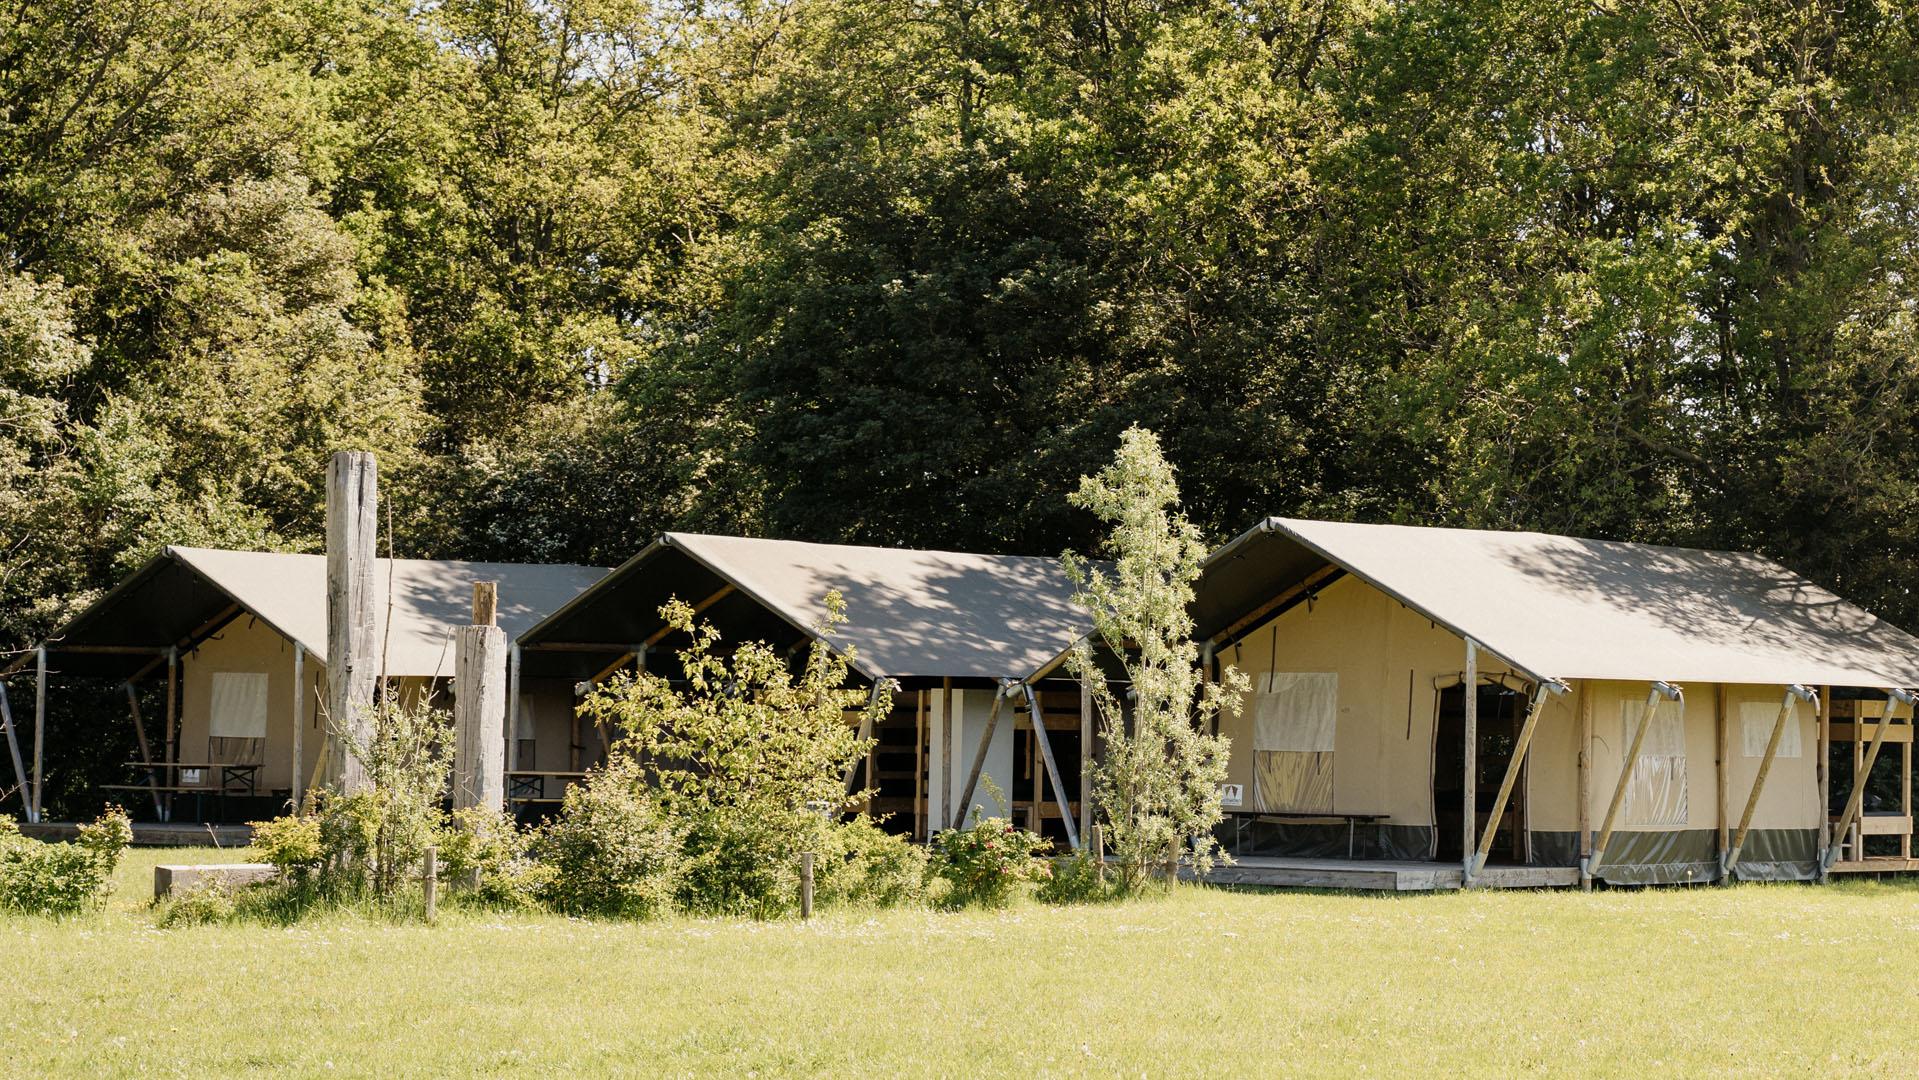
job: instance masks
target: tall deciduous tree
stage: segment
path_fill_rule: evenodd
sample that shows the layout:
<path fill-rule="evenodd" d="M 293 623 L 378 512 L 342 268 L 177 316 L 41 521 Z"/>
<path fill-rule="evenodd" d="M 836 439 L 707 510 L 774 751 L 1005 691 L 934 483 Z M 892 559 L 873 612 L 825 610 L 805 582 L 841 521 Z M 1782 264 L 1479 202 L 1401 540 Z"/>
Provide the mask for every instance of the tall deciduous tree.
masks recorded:
<path fill-rule="evenodd" d="M 1089 690 L 1099 718 L 1102 755 L 1094 771 L 1094 797 L 1108 826 L 1124 886 L 1137 887 L 1178 845 L 1202 872 L 1211 866 L 1219 847 L 1212 830 L 1222 819 L 1220 785 L 1225 781 L 1230 739 L 1207 731 L 1222 707 L 1237 713 L 1239 697 L 1249 687 L 1244 675 L 1228 665 L 1218 683 L 1208 680 L 1200 667 L 1188 608 L 1207 548 L 1197 528 L 1180 513 L 1176 477 L 1152 432 L 1134 426 L 1123 434 L 1113 461 L 1096 475 L 1084 478 L 1071 499 L 1110 527 L 1102 553 L 1112 558 L 1111 570 L 1068 554 L 1063 565 L 1077 587 L 1075 600 L 1090 613 L 1095 631 L 1072 652 L 1068 665 Z M 1125 701 L 1111 691 L 1095 653 L 1095 641 L 1123 665 L 1127 681 Z"/>

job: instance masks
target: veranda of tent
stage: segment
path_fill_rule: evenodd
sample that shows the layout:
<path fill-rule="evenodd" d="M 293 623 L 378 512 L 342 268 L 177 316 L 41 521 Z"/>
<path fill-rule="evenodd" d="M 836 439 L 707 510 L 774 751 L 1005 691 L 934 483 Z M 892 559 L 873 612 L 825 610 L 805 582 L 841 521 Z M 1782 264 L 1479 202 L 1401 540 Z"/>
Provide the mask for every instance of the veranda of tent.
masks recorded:
<path fill-rule="evenodd" d="M 315 555 L 168 547 L 5 672 L 16 686 L 44 670 L 44 678 L 89 678 L 125 694 L 142 751 L 121 784 L 104 785 L 136 815 L 246 818 L 281 807 L 313 778 L 327 741 L 321 713 L 327 666 L 326 559 Z M 603 567 L 383 559 L 377 561 L 375 610 L 382 613 L 383 672 L 406 694 L 424 691 L 453 674 L 452 630 L 470 622 L 474 582 L 498 582 L 498 621 L 510 640 L 606 574 Z M 164 686 L 162 715 L 142 715 L 135 690 L 152 681 Z M 34 717 L 33 788 L 41 787 L 39 740 L 62 737 Z"/>
<path fill-rule="evenodd" d="M 1081 749 L 1091 742 L 1076 683 L 1039 681 L 1029 702 L 1023 683 L 1085 633 L 1086 619 L 1071 603 L 1073 588 L 1053 558 L 1006 556 L 669 533 L 523 635 L 512 658 L 521 685 L 548 690 L 537 699 L 516 696 L 519 766 L 530 758 L 555 775 L 573 776 L 603 755 L 611 732 L 583 731 L 576 711 L 553 691 L 566 687 L 577 693 L 631 665 L 673 677 L 685 639 L 665 625 L 659 608 L 676 596 L 719 629 L 725 642 L 763 641 L 793 655 L 819 639 L 828 592 L 838 590 L 845 602 L 847 619 L 827 641 L 850 658 L 854 679 L 864 687 L 887 679 L 896 687 L 892 710 L 871 733 L 878 745 L 848 786 L 877 790 L 869 810 L 889 817 L 890 828 L 923 838 L 964 816 L 970 803 L 1065 840 L 1077 839 L 1076 816 L 1084 816 Z M 990 799 L 988 781 L 1006 797 L 1003 808 Z M 518 794 L 522 804 L 536 798 L 530 785 Z M 1036 736 L 1031 716 L 1035 703 L 1042 720 Z"/>
<path fill-rule="evenodd" d="M 1896 703 L 1885 723 L 1887 690 L 1919 685 L 1919 640 L 1772 561 L 1753 555 L 1605 542 L 1538 534 L 1348 524 L 1268 518 L 1209 558 L 1192 610 L 1216 663 L 1237 665 L 1253 682 L 1242 714 L 1221 721 L 1232 741 L 1230 841 L 1249 854 L 1450 861 L 1470 874 L 1476 850 L 1483 865 L 1581 866 L 1614 883 L 1705 881 L 1730 873 L 1741 878 L 1809 878 L 1829 870 L 1910 868 L 1910 707 Z M 1865 807 L 1865 781 L 1886 745 L 1898 747 L 1897 796 Z M 1852 766 L 1835 783 L 1826 763 L 1831 745 L 1852 746 Z M 1793 686 L 1816 694 L 1816 706 L 1788 692 Z"/>

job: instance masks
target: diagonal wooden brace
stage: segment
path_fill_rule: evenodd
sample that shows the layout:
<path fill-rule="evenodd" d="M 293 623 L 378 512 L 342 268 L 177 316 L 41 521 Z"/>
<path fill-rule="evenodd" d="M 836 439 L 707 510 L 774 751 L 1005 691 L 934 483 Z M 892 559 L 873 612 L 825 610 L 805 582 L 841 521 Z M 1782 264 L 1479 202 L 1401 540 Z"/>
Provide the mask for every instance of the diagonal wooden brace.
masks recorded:
<path fill-rule="evenodd" d="M 1893 688 L 1887 691 L 1887 708 L 1875 730 L 1867 754 L 1856 776 L 1846 805 L 1821 858 L 1820 870 L 1822 878 L 1835 862 L 1846 833 L 1857 818 L 1862 808 L 1865 787 L 1891 724 L 1894 702 L 1913 705 L 1915 696 L 1908 690 Z"/>
<path fill-rule="evenodd" d="M 1560 694 L 1566 692 L 1566 685 L 1555 682 L 1542 682 L 1535 690 L 1489 817 L 1478 844 L 1470 870 L 1463 883 L 1465 887 L 1470 887 L 1473 879 L 1484 867 L 1516 782 L 1530 749 L 1530 745 L 1548 693 Z"/>
<path fill-rule="evenodd" d="M 1661 698 L 1683 702 L 1683 690 L 1672 684 L 1661 681 L 1652 683 L 1640 721 L 1630 746 L 1622 760 L 1619 777 L 1599 834 L 1584 869 L 1586 877 L 1596 877 L 1615 826 L 1617 817 L 1632 778 L 1645 737 L 1651 725 Z"/>
<path fill-rule="evenodd" d="M 1768 744 L 1748 799 L 1737 831 L 1728 848 L 1722 871 L 1722 880 L 1729 881 L 1742 852 L 1743 845 L 1749 833 L 1759 800 L 1787 724 L 1794 714 L 1797 701 L 1811 701 L 1817 709 L 1817 694 L 1802 685 L 1792 685 L 1786 692 L 1769 738 Z"/>

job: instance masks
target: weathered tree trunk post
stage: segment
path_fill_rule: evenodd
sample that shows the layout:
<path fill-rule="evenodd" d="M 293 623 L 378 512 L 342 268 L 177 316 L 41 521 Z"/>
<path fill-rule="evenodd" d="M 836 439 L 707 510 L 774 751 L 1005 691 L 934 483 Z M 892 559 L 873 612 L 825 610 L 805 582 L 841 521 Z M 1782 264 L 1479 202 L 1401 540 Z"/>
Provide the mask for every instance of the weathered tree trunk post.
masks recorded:
<path fill-rule="evenodd" d="M 334 453 L 328 463 L 326 510 L 327 601 L 327 695 L 329 738 L 337 745 L 332 769 L 344 793 L 365 789 L 370 782 L 354 745 L 370 742 L 370 712 L 380 668 L 376 619 L 377 467 L 373 454 L 355 451 Z"/>
<path fill-rule="evenodd" d="M 475 582 L 473 624 L 456 631 L 454 703 L 455 750 L 453 806 L 457 809 L 476 806 L 492 811 L 504 810 L 504 785 L 507 646 L 503 630 L 492 623 L 497 609 L 497 582 Z"/>

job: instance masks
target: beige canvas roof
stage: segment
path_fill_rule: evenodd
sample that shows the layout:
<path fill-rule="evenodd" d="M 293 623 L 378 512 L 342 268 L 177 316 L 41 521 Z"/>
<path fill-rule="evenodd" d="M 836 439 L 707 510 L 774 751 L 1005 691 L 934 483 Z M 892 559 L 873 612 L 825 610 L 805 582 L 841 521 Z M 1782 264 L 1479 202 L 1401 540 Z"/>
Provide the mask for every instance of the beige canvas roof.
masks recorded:
<path fill-rule="evenodd" d="M 307 650 L 317 663 L 326 663 L 325 557 L 317 555 L 170 547 L 59 631 L 49 642 L 49 652 L 71 670 L 84 672 L 104 661 L 84 650 L 89 646 L 167 646 L 185 639 L 193 628 L 233 604 Z M 382 637 L 387 641 L 386 673 L 396 676 L 450 676 L 453 670 L 452 629 L 470 621 L 472 583 L 486 579 L 499 582 L 498 622 L 511 640 L 607 573 L 598 567 L 402 559 L 376 562 L 376 610 L 383 610 L 390 580 L 392 596 L 390 630 L 382 614 Z"/>
<path fill-rule="evenodd" d="M 825 594 L 837 589 L 846 601 L 848 621 L 836 631 L 836 643 L 853 646 L 856 667 L 867 677 L 1020 678 L 1051 659 L 1083 634 L 1086 618 L 1071 602 L 1073 588 L 1055 559 L 833 544 L 671 532 L 533 630 L 523 639 L 529 649 L 548 643 L 640 642 L 658 628 L 657 604 L 671 594 L 693 603 L 717 581 L 730 584 L 749 603 L 774 616 L 797 636 L 807 634 L 825 618 Z M 743 620 L 750 616 L 736 605 L 726 613 Z"/>
<path fill-rule="evenodd" d="M 1357 524 L 1270 518 L 1209 557 L 1195 610 L 1202 636 L 1217 635 L 1236 617 L 1327 563 L 1342 568 L 1535 677 L 1886 687 L 1919 686 L 1919 640 L 1777 563 L 1756 555 L 1571 538 L 1547 534 Z"/>

